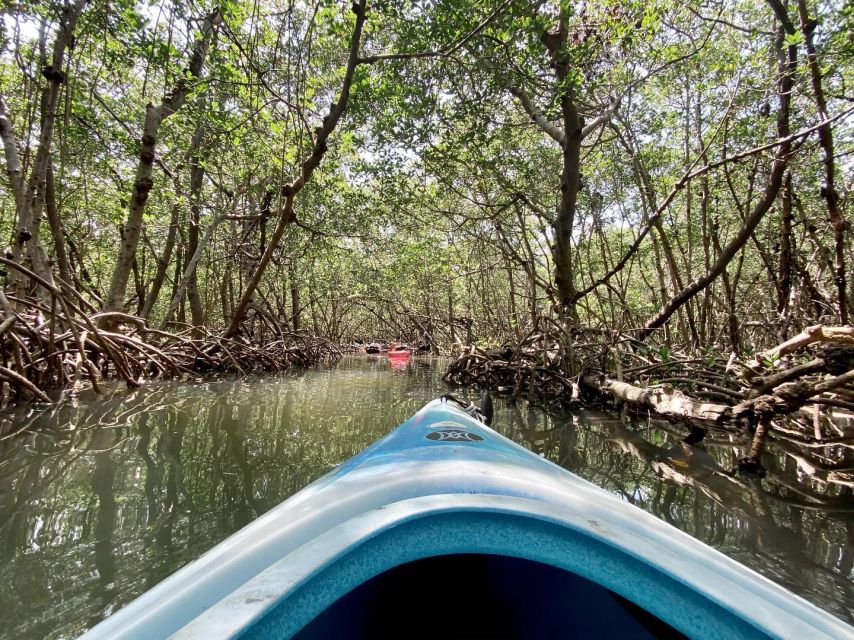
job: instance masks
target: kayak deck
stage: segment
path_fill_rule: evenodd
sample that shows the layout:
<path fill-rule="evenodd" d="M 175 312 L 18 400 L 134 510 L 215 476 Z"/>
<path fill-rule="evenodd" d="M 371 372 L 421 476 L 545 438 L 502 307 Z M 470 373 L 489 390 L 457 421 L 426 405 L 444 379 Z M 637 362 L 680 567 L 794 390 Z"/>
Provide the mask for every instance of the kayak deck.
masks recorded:
<path fill-rule="evenodd" d="M 395 431 L 238 532 L 90 631 L 85 638 L 224 638 L 304 638 L 335 637 L 417 636 L 433 624 L 445 629 L 435 635 L 490 636 L 491 621 L 503 620 L 501 637 L 555 637 L 535 631 L 542 625 L 560 625 L 560 636 L 601 637 L 636 637 L 753 638 L 775 637 L 854 638 L 851 627 L 682 532 L 509 441 L 478 422 L 452 402 L 433 401 Z M 532 597 L 541 582 L 552 586 L 549 612 L 535 610 Z"/>

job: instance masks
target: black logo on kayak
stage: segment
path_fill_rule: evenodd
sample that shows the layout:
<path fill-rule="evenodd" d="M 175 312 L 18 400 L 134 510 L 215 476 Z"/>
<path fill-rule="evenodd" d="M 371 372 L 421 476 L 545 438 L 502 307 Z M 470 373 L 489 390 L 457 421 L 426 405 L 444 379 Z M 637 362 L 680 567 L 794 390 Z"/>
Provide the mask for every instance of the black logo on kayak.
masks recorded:
<path fill-rule="evenodd" d="M 470 442 L 483 441 L 482 437 L 476 434 L 466 431 L 454 429 L 443 429 L 439 430 L 433 431 L 426 435 L 426 438 L 431 440 L 444 442 L 451 441 L 466 441 Z"/>

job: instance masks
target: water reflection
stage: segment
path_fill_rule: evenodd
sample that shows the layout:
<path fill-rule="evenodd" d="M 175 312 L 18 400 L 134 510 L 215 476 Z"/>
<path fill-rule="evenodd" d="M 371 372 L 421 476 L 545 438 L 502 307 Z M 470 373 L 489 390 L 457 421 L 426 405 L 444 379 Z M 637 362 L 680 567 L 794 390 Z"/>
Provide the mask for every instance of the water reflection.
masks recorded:
<path fill-rule="evenodd" d="M 498 427 L 504 434 L 640 507 L 731 556 L 847 620 L 853 621 L 852 554 L 854 550 L 854 502 L 847 488 L 826 496 L 800 486 L 797 500 L 789 496 L 794 469 L 781 469 L 772 455 L 766 463 L 772 465 L 768 480 L 740 477 L 730 471 L 742 454 L 730 441 L 711 439 L 700 448 L 682 442 L 683 433 L 665 424 L 629 425 L 618 417 L 587 411 L 568 416 L 548 416 L 529 409 L 505 411 Z"/>
<path fill-rule="evenodd" d="M 394 371 L 386 358 L 349 358 L 336 366 L 282 377 L 219 381 L 196 385 L 168 384 L 106 398 L 86 397 L 32 418 L 34 431 L 0 440 L 0 628 L 14 638 L 72 638 L 265 511 L 386 433 L 427 401 L 447 391 L 435 361 L 413 357 Z M 497 402 L 496 427 L 506 435 L 703 540 L 843 617 L 851 620 L 854 519 L 850 490 L 823 493 L 798 480 L 798 464 L 786 455 L 771 456 L 769 478 L 761 484 L 729 475 L 739 453 L 728 440 L 710 440 L 702 449 L 682 444 L 680 431 L 659 425 L 629 424 L 611 415 L 589 412 L 550 416 L 534 408 Z"/>
<path fill-rule="evenodd" d="M 387 359 L 391 369 L 394 371 L 406 371 L 410 367 L 410 363 L 408 358 L 401 357 L 390 357 Z"/>

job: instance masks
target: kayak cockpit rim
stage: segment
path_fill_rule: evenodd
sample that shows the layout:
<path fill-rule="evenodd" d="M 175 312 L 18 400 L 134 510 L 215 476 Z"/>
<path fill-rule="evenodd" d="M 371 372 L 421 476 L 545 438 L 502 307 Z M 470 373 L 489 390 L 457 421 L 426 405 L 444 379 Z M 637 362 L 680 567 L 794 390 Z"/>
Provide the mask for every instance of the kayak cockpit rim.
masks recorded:
<path fill-rule="evenodd" d="M 176 639 L 223 637 L 260 638 L 294 636 L 340 599 L 367 581 L 399 566 L 432 557 L 469 554 L 495 555 L 541 563 L 582 577 L 623 597 L 688 637 L 702 639 L 809 637 L 837 638 L 843 623 L 831 624 L 823 629 L 803 613 L 787 610 L 788 600 L 775 601 L 777 586 L 769 581 L 759 587 L 713 567 L 695 567 L 694 582 L 705 585 L 701 590 L 660 567 L 653 566 L 612 542 L 615 534 L 599 522 L 583 522 L 557 510 L 525 498 L 471 494 L 421 497 L 388 505 L 337 527 L 279 561 L 216 604 L 175 634 Z M 641 556 L 650 552 L 668 555 L 664 549 L 645 548 Z M 641 541 L 641 547 L 650 545 L 650 541 Z"/>

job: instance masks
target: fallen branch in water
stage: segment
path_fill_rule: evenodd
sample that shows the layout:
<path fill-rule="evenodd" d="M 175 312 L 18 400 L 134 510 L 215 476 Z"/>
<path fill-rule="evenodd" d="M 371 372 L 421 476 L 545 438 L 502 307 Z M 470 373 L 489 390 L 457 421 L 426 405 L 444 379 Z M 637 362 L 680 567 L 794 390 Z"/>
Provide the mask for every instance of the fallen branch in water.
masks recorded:
<path fill-rule="evenodd" d="M 648 387 L 640 387 L 608 378 L 590 376 L 584 378 L 585 385 L 601 393 L 640 409 L 648 409 L 665 418 L 695 426 L 710 428 L 722 425 L 731 412 L 730 406 L 712 403 L 692 398 L 669 385 Z"/>
<path fill-rule="evenodd" d="M 762 471 L 760 461 L 767 439 L 778 433 L 781 418 L 801 414 L 801 410 L 809 404 L 813 422 L 800 436 L 822 441 L 820 424 L 829 420 L 814 407 L 837 407 L 839 411 L 854 406 L 854 350 L 851 327 L 809 327 L 801 335 L 761 354 L 759 360 L 742 365 L 733 359 L 726 363 L 718 359 L 683 357 L 640 344 L 629 335 L 610 331 L 593 331 L 599 340 L 581 341 L 590 331 L 577 331 L 573 341 L 562 331 L 531 333 L 522 343 L 488 351 L 470 347 L 450 365 L 444 379 L 455 384 L 489 387 L 517 398 L 535 399 L 546 404 L 565 406 L 579 403 L 583 390 L 588 401 L 607 399 L 640 412 L 687 425 L 690 429 L 686 442 L 700 442 L 709 430 L 739 435 L 742 439 L 750 434 L 749 448 L 740 465 L 743 470 Z M 812 347 L 815 356 L 805 362 L 788 361 L 794 353 Z M 840 433 L 841 438 L 828 437 L 828 446 L 844 446 L 848 439 Z M 806 446 L 806 456 L 815 457 L 816 446 Z"/>

